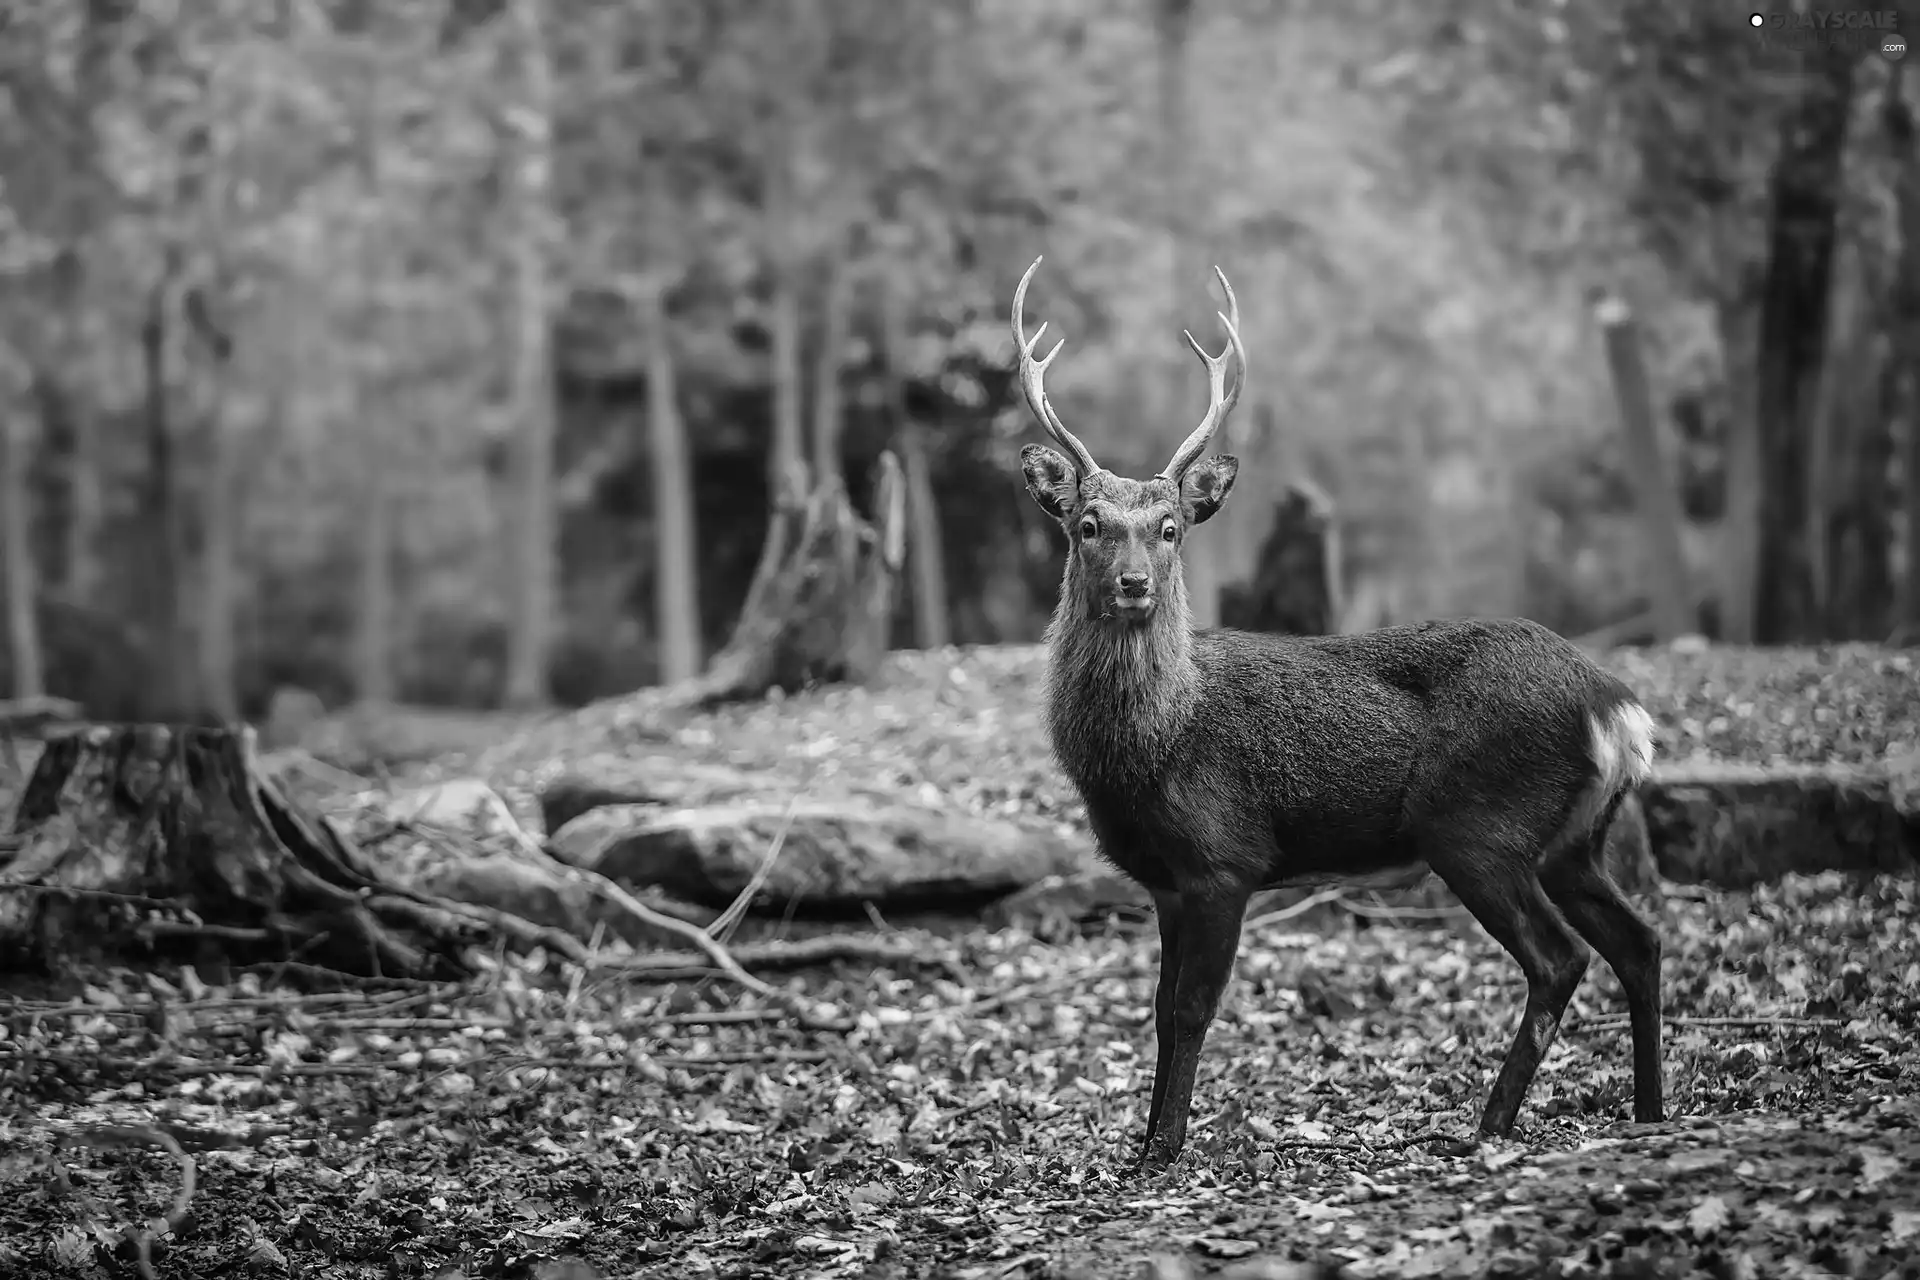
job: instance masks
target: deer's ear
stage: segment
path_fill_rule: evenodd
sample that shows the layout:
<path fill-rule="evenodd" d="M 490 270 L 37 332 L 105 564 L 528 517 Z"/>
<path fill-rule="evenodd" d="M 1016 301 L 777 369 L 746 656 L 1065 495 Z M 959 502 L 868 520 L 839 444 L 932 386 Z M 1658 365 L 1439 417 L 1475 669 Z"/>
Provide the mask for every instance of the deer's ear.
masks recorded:
<path fill-rule="evenodd" d="M 1042 510 L 1055 519 L 1065 519 L 1078 491 L 1078 475 L 1072 464 L 1059 453 L 1038 444 L 1028 444 L 1021 450 L 1021 463 L 1029 493 Z"/>
<path fill-rule="evenodd" d="M 1182 499 L 1188 511 L 1191 524 L 1203 523 L 1217 512 L 1225 502 L 1237 476 L 1238 462 L 1237 457 L 1222 454 L 1210 457 L 1195 464 L 1182 480 Z"/>

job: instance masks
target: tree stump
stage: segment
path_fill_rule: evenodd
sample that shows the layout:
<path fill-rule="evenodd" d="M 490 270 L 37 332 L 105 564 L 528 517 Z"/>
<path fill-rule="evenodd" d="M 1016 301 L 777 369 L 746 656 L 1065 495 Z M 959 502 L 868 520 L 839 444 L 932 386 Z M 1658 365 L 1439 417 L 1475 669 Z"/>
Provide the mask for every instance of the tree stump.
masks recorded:
<path fill-rule="evenodd" d="M 888 648 L 894 585 L 904 560 L 904 485 L 897 459 L 890 451 L 881 455 L 873 524 L 854 511 L 845 488 L 835 477 L 825 480 L 802 502 L 774 510 L 766 548 L 731 639 L 702 675 L 665 692 L 668 707 L 705 707 L 763 696 L 773 688 L 792 693 L 815 683 L 863 683 L 874 676 Z"/>
<path fill-rule="evenodd" d="M 527 941 L 552 942 L 536 925 L 386 883 L 351 841 L 328 820 L 293 805 L 255 764 L 252 730 L 155 725 L 94 725 L 50 738 L 18 803 L 10 835 L 0 836 L 0 959 L 47 969 L 68 958 L 108 959 L 178 947 L 219 949 L 224 958 L 245 962 L 290 960 L 368 976 L 430 978 L 469 972 L 464 949 L 506 933 Z"/>
<path fill-rule="evenodd" d="M 1304 635 L 1335 634 L 1340 628 L 1338 538 L 1331 501 L 1317 489 L 1302 482 L 1289 483 L 1284 497 L 1274 506 L 1272 523 L 1261 545 L 1251 578 L 1243 583 L 1230 585 L 1222 591 L 1221 624 L 1242 630 Z"/>

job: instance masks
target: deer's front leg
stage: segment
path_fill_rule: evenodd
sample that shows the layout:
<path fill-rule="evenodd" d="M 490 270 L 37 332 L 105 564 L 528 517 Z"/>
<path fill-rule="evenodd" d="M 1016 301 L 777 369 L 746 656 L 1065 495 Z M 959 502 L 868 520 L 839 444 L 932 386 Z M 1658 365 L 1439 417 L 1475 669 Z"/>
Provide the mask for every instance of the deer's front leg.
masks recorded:
<path fill-rule="evenodd" d="M 1175 1039 L 1174 1024 L 1175 999 L 1181 966 L 1181 903 L 1178 894 L 1154 894 L 1154 900 L 1161 944 L 1158 978 L 1153 1001 L 1156 1048 L 1156 1057 L 1145 1145 L 1138 1163 L 1146 1163 L 1153 1138 L 1162 1121 Z"/>
<path fill-rule="evenodd" d="M 1155 1089 L 1157 1123 L 1151 1123 L 1143 1165 L 1156 1168 L 1171 1164 L 1183 1148 L 1198 1063 L 1204 1040 L 1232 971 L 1248 896 L 1243 893 L 1204 895 L 1190 893 L 1180 896 L 1174 913 L 1179 941 L 1179 966 L 1167 1017 L 1160 1019 L 1161 992 L 1156 991 L 1156 1020 L 1160 1043 Z M 1167 985 L 1163 960 L 1162 984 Z"/>

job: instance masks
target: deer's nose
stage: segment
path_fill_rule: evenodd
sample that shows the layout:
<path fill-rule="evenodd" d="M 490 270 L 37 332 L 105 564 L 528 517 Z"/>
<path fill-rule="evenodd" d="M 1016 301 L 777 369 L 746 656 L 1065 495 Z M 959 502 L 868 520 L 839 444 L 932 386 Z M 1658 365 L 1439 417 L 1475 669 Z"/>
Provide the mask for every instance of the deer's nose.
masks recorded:
<path fill-rule="evenodd" d="M 1119 589 L 1122 595 L 1129 598 L 1138 598 L 1147 595 L 1151 586 L 1150 574 L 1143 572 L 1127 572 L 1119 575 L 1118 580 Z"/>

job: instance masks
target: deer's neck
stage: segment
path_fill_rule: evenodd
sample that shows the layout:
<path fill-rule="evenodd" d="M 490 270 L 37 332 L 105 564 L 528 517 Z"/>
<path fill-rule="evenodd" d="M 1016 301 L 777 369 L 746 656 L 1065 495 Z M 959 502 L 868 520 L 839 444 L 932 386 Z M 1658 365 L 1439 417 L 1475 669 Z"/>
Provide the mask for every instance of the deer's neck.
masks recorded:
<path fill-rule="evenodd" d="M 1048 627 L 1048 717 L 1053 746 L 1063 765 L 1078 782 L 1135 783 L 1156 772 L 1170 747 L 1194 717 L 1201 681 L 1193 655 L 1192 626 L 1183 586 L 1176 582 L 1150 620 L 1141 626 L 1088 617 L 1081 589 L 1070 566 L 1058 606 Z"/>

